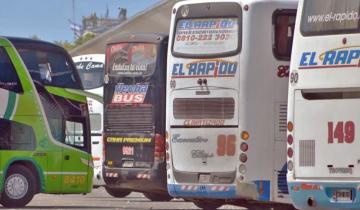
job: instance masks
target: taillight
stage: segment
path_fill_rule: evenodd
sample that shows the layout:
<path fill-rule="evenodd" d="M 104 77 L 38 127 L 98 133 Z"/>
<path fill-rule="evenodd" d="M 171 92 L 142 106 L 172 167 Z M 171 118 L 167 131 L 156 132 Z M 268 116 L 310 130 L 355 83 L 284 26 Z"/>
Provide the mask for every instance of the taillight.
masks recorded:
<path fill-rule="evenodd" d="M 165 158 L 165 144 L 164 139 L 160 134 L 156 134 L 155 137 L 155 148 L 154 155 L 156 160 L 161 161 Z"/>
<path fill-rule="evenodd" d="M 247 131 L 243 131 L 241 134 L 241 138 L 246 141 L 248 140 L 250 136 L 248 132 Z"/>
<path fill-rule="evenodd" d="M 287 128 L 289 132 L 292 132 L 294 128 L 294 125 L 293 124 L 290 120 L 287 125 Z"/>
<path fill-rule="evenodd" d="M 288 135 L 287 141 L 289 145 L 292 145 L 293 143 L 293 137 L 290 133 L 290 135 Z"/>
<path fill-rule="evenodd" d="M 292 161 L 288 161 L 288 162 L 287 166 L 289 171 L 292 171 L 294 167 L 293 162 Z"/>
<path fill-rule="evenodd" d="M 244 163 L 246 162 L 248 158 L 246 154 L 242 153 L 241 155 L 240 153 L 240 161 Z"/>
<path fill-rule="evenodd" d="M 248 151 L 248 144 L 244 142 L 240 145 L 240 148 L 243 153 L 244 152 Z"/>
<path fill-rule="evenodd" d="M 287 153 L 288 157 L 291 158 L 293 157 L 293 149 L 292 148 L 288 148 Z"/>

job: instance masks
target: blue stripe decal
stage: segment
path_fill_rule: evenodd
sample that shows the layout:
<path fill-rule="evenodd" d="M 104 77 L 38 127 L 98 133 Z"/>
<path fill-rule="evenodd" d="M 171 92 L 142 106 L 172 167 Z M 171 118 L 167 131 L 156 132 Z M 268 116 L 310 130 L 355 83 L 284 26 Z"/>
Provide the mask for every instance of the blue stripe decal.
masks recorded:
<path fill-rule="evenodd" d="M 182 183 L 181 185 L 177 184 L 168 184 L 168 191 L 170 195 L 174 197 L 189 198 L 204 198 L 225 199 L 234 199 L 239 197 L 237 196 L 236 195 L 236 189 L 235 185 L 225 185 L 230 189 L 227 191 L 211 191 L 211 189 L 212 185 L 206 186 L 208 185 L 195 185 L 198 186 L 197 190 L 193 191 L 189 190 L 183 190 L 181 189 Z"/>

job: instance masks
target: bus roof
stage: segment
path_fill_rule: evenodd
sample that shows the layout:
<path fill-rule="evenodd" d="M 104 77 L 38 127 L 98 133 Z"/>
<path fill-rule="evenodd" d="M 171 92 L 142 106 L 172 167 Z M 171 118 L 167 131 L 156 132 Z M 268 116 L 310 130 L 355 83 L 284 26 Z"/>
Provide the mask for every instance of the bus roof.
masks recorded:
<path fill-rule="evenodd" d="M 129 42 L 131 39 L 131 42 L 145 42 L 156 43 L 156 44 L 168 39 L 168 35 L 167 34 L 155 33 L 145 33 L 147 34 L 139 33 L 128 33 L 112 39 L 111 38 L 107 45 L 124 42 Z"/>
<path fill-rule="evenodd" d="M 36 44 L 40 44 L 46 46 L 59 48 L 63 48 L 62 47 L 53 43 L 45 41 L 32 39 L 30 38 L 13 37 L 9 37 L 5 36 L 4 37 L 0 37 L 6 39 L 13 43 L 19 43 Z"/>

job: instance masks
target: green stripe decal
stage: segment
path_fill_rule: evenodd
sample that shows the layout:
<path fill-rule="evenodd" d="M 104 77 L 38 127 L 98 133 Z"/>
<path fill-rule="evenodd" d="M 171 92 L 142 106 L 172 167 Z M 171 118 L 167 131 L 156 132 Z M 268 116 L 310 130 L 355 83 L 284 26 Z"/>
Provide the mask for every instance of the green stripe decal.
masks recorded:
<path fill-rule="evenodd" d="M 8 102 L 6 110 L 4 116 L 5 119 L 10 120 L 11 117 L 13 113 L 15 107 L 16 99 L 16 93 L 9 91 L 8 100 Z"/>

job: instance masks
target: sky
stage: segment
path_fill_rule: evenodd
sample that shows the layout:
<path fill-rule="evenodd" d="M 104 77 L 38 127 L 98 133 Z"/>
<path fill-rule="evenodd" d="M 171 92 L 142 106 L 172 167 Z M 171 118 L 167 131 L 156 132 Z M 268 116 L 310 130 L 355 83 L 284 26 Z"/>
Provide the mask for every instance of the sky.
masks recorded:
<path fill-rule="evenodd" d="M 74 35 L 70 28 L 69 19 L 73 20 L 73 0 L 1 0 L 2 6 L 0 8 L 0 35 L 3 36 L 30 37 L 35 35 L 42 39 L 50 42 L 63 40 L 74 41 Z M 127 9 L 127 17 L 130 17 L 160 1 L 161 0 L 74 0 L 75 10 L 75 19 L 76 23 L 81 24 L 82 16 L 89 16 L 92 12 L 96 12 L 98 17 L 101 16 L 105 16 L 107 4 L 109 9 L 109 17 L 118 17 L 118 8 L 122 7 Z"/>

